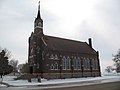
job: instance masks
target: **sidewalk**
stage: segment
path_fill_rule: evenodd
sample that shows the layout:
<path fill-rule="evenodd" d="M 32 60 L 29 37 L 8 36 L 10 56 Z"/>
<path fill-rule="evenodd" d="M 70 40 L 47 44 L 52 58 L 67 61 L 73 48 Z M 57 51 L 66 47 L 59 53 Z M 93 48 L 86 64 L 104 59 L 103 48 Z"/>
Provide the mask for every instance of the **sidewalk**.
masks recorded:
<path fill-rule="evenodd" d="M 38 80 L 33 79 L 31 83 L 26 80 L 15 80 L 11 77 L 4 77 L 4 79 L 2 83 L 0 83 L 1 84 L 6 85 L 8 87 L 46 87 L 61 86 L 73 86 L 73 85 L 75 86 L 80 85 L 78 86 L 83 85 L 96 84 L 110 82 L 120 81 L 120 76 L 114 76 L 110 77 L 112 76 L 106 76 L 108 77 L 105 76 L 103 77 L 96 77 L 82 78 L 77 78 L 63 79 L 58 79 L 50 80 L 42 79 L 42 82 L 40 83 L 36 81 Z"/>

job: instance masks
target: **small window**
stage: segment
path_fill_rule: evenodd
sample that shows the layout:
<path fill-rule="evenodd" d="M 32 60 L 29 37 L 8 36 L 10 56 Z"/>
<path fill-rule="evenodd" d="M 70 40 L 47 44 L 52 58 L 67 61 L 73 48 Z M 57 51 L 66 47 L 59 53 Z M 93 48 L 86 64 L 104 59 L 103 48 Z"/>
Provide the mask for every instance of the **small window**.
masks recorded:
<path fill-rule="evenodd" d="M 52 54 L 51 53 L 50 59 L 54 59 L 54 55 Z"/>
<path fill-rule="evenodd" d="M 56 53 L 54 58 L 57 60 L 58 59 L 58 55 L 57 57 Z"/>

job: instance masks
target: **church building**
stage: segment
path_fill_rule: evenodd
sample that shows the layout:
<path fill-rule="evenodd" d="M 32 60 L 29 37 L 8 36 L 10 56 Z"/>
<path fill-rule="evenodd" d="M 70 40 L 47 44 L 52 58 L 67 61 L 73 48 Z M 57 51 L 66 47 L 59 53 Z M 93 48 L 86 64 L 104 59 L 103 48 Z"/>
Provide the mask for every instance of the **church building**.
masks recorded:
<path fill-rule="evenodd" d="M 94 77 L 101 76 L 99 58 L 99 52 L 92 48 L 92 39 L 90 38 L 88 39 L 88 43 L 86 42 L 78 41 L 62 38 L 51 36 L 45 35 L 43 32 L 43 20 L 41 19 L 40 10 L 40 4 L 39 2 L 38 8 L 38 12 L 34 22 L 34 32 L 32 32 L 30 37 L 29 38 L 29 47 L 28 54 L 29 72 L 30 73 L 34 75 L 38 75 L 42 77 L 43 78 L 47 79 L 66 78 L 70 78 L 89 77 Z"/>

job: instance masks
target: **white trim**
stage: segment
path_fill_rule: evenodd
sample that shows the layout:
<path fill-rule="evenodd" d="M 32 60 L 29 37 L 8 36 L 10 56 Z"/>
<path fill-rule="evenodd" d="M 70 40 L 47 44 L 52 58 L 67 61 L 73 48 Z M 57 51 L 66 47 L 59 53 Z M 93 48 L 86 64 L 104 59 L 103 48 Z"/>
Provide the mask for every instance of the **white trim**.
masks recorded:
<path fill-rule="evenodd" d="M 34 30 L 35 29 L 38 28 L 43 29 L 43 27 L 39 26 L 35 26 Z"/>
<path fill-rule="evenodd" d="M 43 43 L 47 46 L 46 42 L 44 40 L 42 36 L 42 39 Z"/>

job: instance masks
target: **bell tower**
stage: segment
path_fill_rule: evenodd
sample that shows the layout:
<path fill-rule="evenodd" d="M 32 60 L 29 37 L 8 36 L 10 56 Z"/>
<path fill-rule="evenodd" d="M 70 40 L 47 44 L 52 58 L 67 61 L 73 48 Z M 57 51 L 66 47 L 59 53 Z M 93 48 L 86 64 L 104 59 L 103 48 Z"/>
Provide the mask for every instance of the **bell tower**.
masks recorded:
<path fill-rule="evenodd" d="M 38 7 L 38 11 L 36 19 L 35 17 L 34 26 L 34 32 L 35 34 L 39 33 L 43 34 L 43 20 L 41 19 L 40 10 L 40 2 L 39 0 Z"/>

